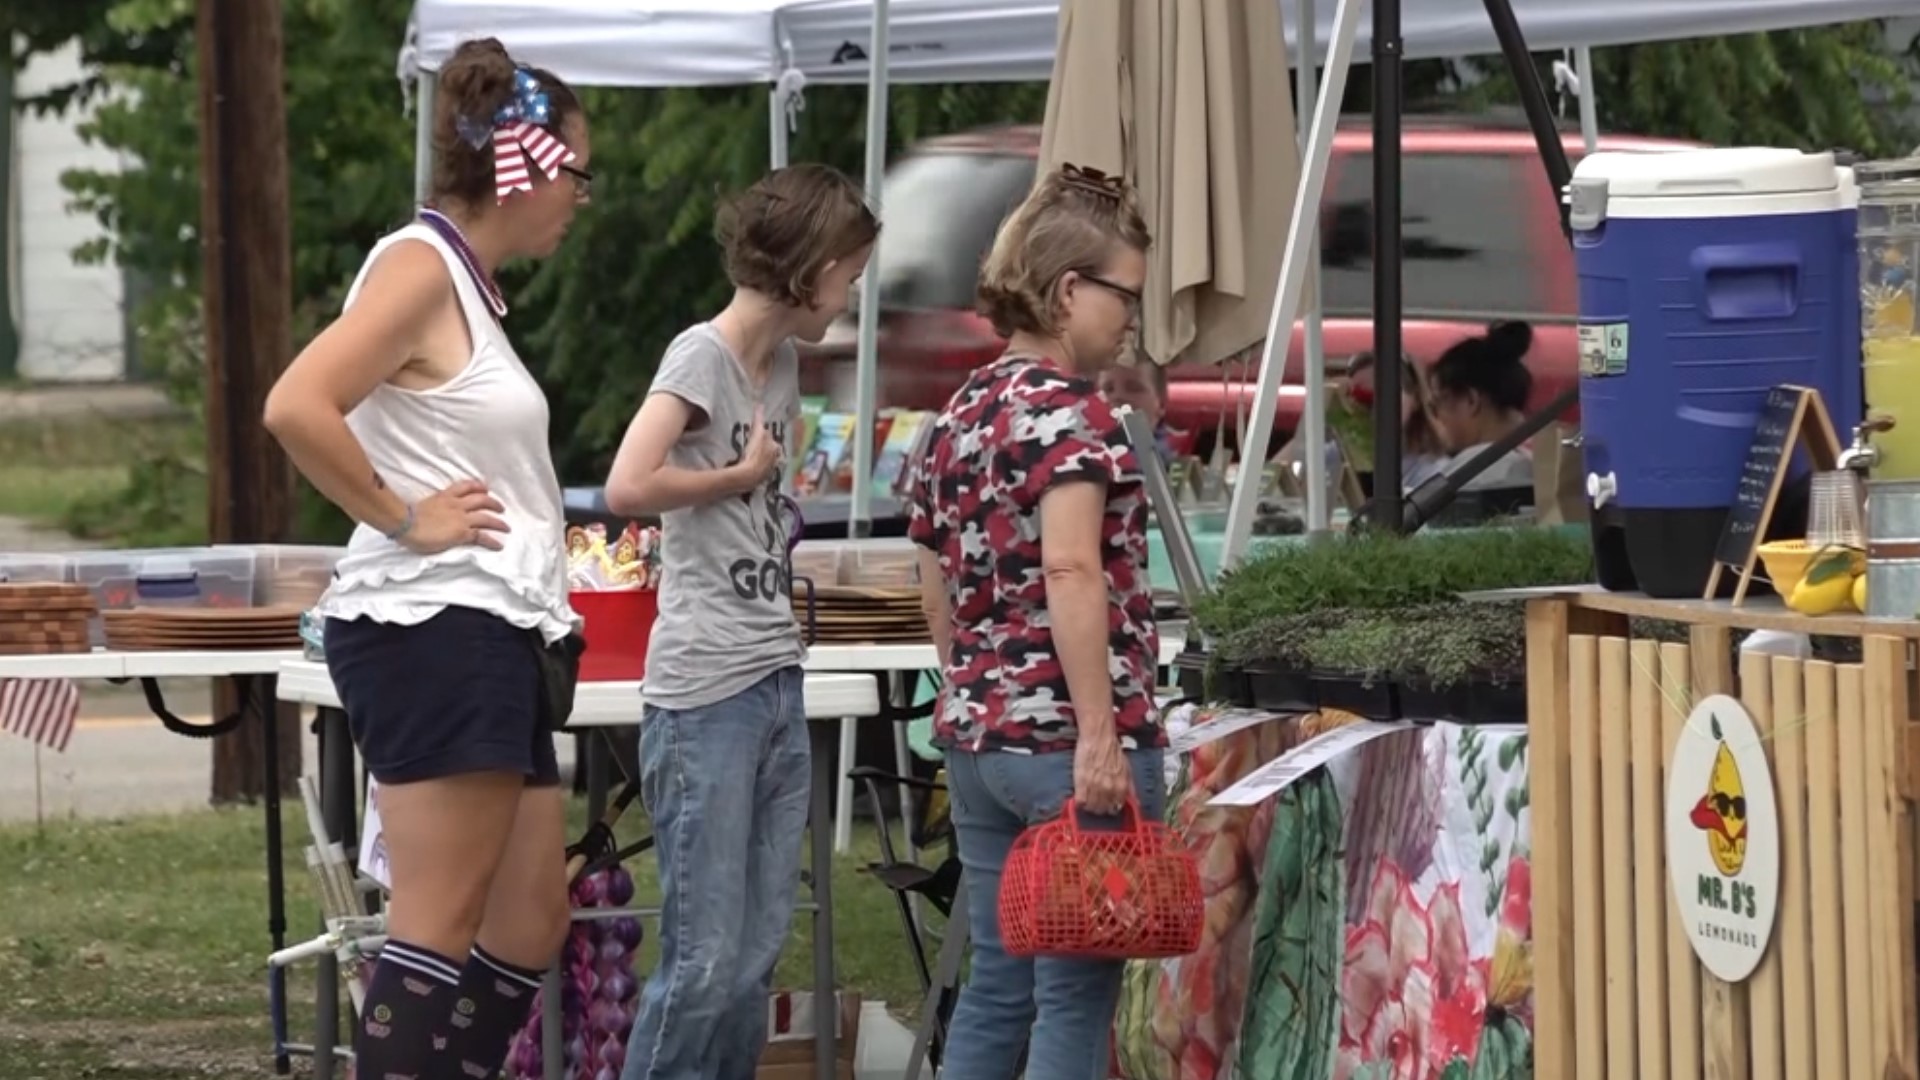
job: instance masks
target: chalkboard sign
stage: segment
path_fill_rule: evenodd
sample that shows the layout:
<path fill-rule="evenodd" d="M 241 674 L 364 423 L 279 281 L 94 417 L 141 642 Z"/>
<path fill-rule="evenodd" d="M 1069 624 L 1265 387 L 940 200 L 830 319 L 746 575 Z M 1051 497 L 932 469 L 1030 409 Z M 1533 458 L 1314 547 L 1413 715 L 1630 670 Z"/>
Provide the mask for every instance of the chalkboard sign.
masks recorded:
<path fill-rule="evenodd" d="M 1817 390 L 1784 384 L 1770 389 L 1756 418 L 1754 436 L 1738 477 L 1737 488 L 1715 551 L 1715 565 L 1704 594 L 1709 600 L 1717 594 L 1722 571 L 1729 568 L 1741 574 L 1732 602 L 1740 604 L 1749 586 L 1758 548 L 1765 535 L 1796 448 L 1805 445 L 1817 470 L 1836 469 L 1840 448 L 1831 420 Z"/>
<path fill-rule="evenodd" d="M 1759 542 L 1788 465 L 1803 416 L 1804 392 L 1795 387 L 1779 386 L 1769 391 L 1756 421 L 1754 435 L 1739 476 L 1737 490 L 1716 549 L 1716 561 L 1736 569 L 1744 567 Z"/>

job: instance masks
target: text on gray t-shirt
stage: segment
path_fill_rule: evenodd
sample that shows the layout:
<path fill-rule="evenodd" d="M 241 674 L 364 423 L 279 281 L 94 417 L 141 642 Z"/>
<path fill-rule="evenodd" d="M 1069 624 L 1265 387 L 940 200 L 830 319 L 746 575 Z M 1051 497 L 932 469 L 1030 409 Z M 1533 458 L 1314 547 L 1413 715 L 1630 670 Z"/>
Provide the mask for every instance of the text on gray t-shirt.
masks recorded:
<path fill-rule="evenodd" d="M 651 636 L 644 685 L 648 704 L 671 709 L 697 709 L 736 695 L 776 670 L 803 662 L 806 653 L 792 609 L 787 544 L 789 523 L 781 508 L 781 470 L 773 470 L 753 492 L 664 513 L 660 612 Z M 698 411 L 692 423 L 668 453 L 667 464 L 689 470 L 716 470 L 739 462 L 752 435 L 756 411 L 760 411 L 773 439 L 784 448 L 798 420 L 797 354 L 789 341 L 778 345 L 766 383 L 756 388 L 726 341 L 712 325 L 704 322 L 680 334 L 669 346 L 648 392 L 678 396 Z"/>

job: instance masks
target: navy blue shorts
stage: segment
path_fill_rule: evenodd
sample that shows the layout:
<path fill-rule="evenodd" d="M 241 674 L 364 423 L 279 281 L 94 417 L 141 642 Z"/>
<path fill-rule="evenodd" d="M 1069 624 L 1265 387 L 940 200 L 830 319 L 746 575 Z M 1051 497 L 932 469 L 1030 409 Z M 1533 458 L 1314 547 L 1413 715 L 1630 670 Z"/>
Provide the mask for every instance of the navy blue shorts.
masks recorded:
<path fill-rule="evenodd" d="M 373 777 L 381 783 L 399 784 L 477 772 L 516 772 L 525 776 L 529 786 L 554 786 L 559 782 L 554 736 L 541 722 L 542 687 L 531 634 L 494 615 L 473 608 L 450 607 L 421 624 L 408 626 L 361 620 L 328 619 L 323 640 L 327 663 L 355 742 Z"/>

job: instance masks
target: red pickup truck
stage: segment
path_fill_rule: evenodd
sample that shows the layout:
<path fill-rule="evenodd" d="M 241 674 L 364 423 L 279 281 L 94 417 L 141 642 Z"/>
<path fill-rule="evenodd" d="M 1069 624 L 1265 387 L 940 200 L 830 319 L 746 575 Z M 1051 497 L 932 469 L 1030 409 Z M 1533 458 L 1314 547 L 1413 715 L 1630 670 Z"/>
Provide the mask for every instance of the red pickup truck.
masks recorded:
<path fill-rule="evenodd" d="M 1525 318 L 1536 325 L 1534 404 L 1543 404 L 1577 379 L 1576 282 L 1572 257 L 1534 140 L 1523 121 L 1477 117 L 1408 117 L 1403 137 L 1404 344 L 1423 363 L 1494 319 Z M 941 409 L 972 368 L 997 356 L 1003 344 L 972 308 L 977 269 L 998 225 L 1033 183 L 1040 132 L 1022 125 L 925 140 L 891 165 L 882 195 L 883 229 L 877 261 L 883 307 L 879 340 L 878 400 L 882 408 Z M 1331 368 L 1372 346 L 1372 182 L 1370 130 L 1364 117 L 1343 123 L 1337 134 L 1321 211 L 1325 350 Z M 1257 346 L 1240 362 L 1177 365 L 1169 369 L 1169 420 L 1198 434 L 1197 448 L 1205 453 L 1220 430 L 1236 431 L 1253 397 L 1260 356 Z M 802 359 L 802 392 L 827 395 L 836 410 L 853 410 L 856 322 L 850 315 Z M 1304 399 L 1304 327 L 1296 322 L 1275 422 L 1275 448 L 1298 423 Z M 1602 149 L 1661 150 L 1693 145 L 1660 138 L 1605 137 Z M 1577 161 L 1585 149 L 1577 130 L 1562 132 L 1569 157 Z"/>

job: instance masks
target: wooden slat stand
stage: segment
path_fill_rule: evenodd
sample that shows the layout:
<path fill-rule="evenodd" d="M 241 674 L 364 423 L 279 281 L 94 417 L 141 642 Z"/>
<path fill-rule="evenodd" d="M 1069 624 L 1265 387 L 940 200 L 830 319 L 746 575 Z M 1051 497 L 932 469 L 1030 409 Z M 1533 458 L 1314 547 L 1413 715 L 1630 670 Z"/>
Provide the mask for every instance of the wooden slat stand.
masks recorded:
<path fill-rule="evenodd" d="M 1914 772 L 1916 691 L 1909 663 L 1920 621 L 1800 619 L 1777 608 L 1578 591 L 1528 601 L 1529 758 L 1532 795 L 1535 971 L 1535 1076 L 1573 1080 L 1920 1080 L 1920 1016 L 1916 1015 Z M 1666 876 L 1666 774 L 1695 702 L 1715 692 L 1739 697 L 1768 745 L 1779 812 L 1781 872 L 1777 919 L 1761 967 L 1744 983 L 1721 983 L 1697 963 Z M 1802 632 L 1857 637 L 1863 650 L 1858 664 L 1733 653 L 1735 631 L 1763 626 L 1787 630 L 1798 619 Z M 1629 616 L 1689 624 L 1687 644 L 1629 639 Z"/>

